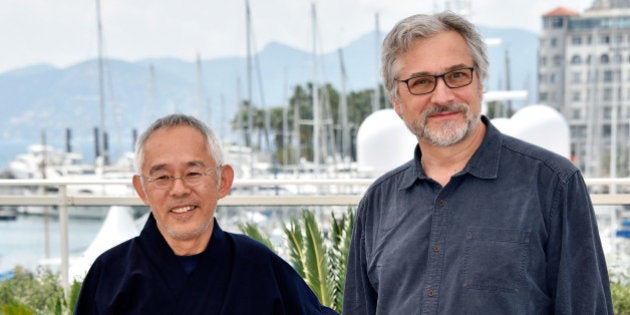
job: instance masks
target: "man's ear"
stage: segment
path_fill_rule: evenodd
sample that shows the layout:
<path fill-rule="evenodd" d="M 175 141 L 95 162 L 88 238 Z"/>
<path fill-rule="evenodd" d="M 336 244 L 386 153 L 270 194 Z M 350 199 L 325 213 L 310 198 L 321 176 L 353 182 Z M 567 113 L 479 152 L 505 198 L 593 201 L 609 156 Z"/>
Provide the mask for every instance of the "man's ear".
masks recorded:
<path fill-rule="evenodd" d="M 136 192 L 145 205 L 149 205 L 149 201 L 147 195 L 145 191 L 139 175 L 134 175 L 132 179 L 132 182 Z"/>
<path fill-rule="evenodd" d="M 219 184 L 219 199 L 223 198 L 224 197 L 229 194 L 230 191 L 233 183 L 234 177 L 234 172 L 233 168 L 229 165 L 226 164 L 221 167 L 221 175 L 220 177 L 221 181 Z"/>

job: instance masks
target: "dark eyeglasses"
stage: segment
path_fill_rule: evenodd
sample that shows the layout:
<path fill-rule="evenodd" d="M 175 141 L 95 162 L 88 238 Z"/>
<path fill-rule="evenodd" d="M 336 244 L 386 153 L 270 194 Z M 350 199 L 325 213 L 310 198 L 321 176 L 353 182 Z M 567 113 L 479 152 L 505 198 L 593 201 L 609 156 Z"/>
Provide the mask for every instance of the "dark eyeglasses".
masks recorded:
<path fill-rule="evenodd" d="M 457 88 L 466 86 L 472 83 L 474 66 L 452 70 L 439 75 L 415 75 L 404 80 L 395 79 L 396 81 L 405 83 L 407 86 L 410 93 L 414 95 L 421 95 L 430 93 L 434 91 L 437 85 L 438 79 L 442 78 L 447 87 L 452 88 Z"/>

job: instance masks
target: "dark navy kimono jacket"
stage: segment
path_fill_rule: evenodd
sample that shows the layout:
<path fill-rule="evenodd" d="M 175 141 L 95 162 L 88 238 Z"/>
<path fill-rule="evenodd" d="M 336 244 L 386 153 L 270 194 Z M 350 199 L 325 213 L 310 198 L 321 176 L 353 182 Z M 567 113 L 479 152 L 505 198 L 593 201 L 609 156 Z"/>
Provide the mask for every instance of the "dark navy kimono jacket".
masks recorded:
<path fill-rule="evenodd" d="M 140 235 L 105 252 L 94 262 L 83 283 L 74 314 L 304 314 L 337 314 L 332 310 L 321 305 L 316 296 L 292 267 L 262 244 L 242 235 L 233 234 L 222 231 L 216 220 L 208 248 L 201 254 L 194 270 L 188 275 L 180 262 L 158 230 L 155 220 L 151 214 Z"/>

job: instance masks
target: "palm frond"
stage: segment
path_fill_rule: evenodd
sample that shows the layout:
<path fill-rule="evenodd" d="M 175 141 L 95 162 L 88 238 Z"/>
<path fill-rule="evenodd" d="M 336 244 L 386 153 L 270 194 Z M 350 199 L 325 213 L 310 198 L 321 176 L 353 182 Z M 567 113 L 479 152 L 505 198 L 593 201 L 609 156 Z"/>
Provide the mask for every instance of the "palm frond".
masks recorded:
<path fill-rule="evenodd" d="M 336 310 L 341 311 L 342 307 L 344 292 L 346 271 L 347 259 L 354 223 L 354 213 L 352 207 L 348 207 L 346 212 L 338 219 L 332 214 L 332 221 L 331 225 L 332 233 L 331 238 L 332 244 L 329 256 L 331 260 L 331 293 L 333 300 L 331 307 Z"/>
<path fill-rule="evenodd" d="M 296 218 L 291 218 L 289 225 L 283 223 L 283 230 L 287 239 L 292 264 L 294 268 L 302 278 L 307 279 L 307 276 L 305 272 L 306 258 L 304 250 L 304 242 L 303 233 L 300 225 Z"/>
<path fill-rule="evenodd" d="M 306 254 L 306 278 L 308 283 L 324 305 L 330 305 L 331 301 L 329 279 L 328 275 L 329 271 L 329 264 L 323 237 L 313 212 L 304 210 L 302 216 L 306 234 L 305 236 Z"/>
<path fill-rule="evenodd" d="M 264 244 L 273 251 L 277 253 L 277 252 L 270 240 L 267 236 L 262 233 L 256 225 L 250 223 L 246 223 L 244 224 L 239 224 L 238 227 L 242 233 Z"/>

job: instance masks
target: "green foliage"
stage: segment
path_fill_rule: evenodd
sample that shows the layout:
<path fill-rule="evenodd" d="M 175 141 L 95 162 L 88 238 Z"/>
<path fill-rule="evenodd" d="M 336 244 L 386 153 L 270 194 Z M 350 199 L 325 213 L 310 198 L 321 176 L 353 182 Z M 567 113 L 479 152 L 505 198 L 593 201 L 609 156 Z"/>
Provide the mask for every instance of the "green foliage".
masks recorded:
<path fill-rule="evenodd" d="M 292 217 L 288 224 L 283 224 L 283 229 L 288 245 L 290 260 L 295 269 L 318 297 L 323 304 L 341 313 L 343 297 L 343 290 L 345 285 L 346 263 L 354 222 L 354 211 L 350 206 L 340 218 L 331 215 L 331 227 L 329 231 L 321 229 L 312 211 L 303 210 L 299 218 Z M 251 225 L 247 226 L 243 225 L 239 228 L 246 234 L 256 239 L 262 234 L 258 229 Z"/>
<path fill-rule="evenodd" d="M 308 82 L 305 87 L 296 85 L 293 89 L 293 95 L 288 99 L 287 122 L 290 135 L 294 135 L 295 119 L 308 121 L 313 119 L 313 108 L 312 104 L 313 84 Z M 247 100 L 243 100 L 241 110 L 237 112 L 232 120 L 233 129 L 247 130 L 248 115 L 252 114 L 253 129 L 249 139 L 247 131 L 243 133 L 243 143 L 254 148 L 261 146 L 255 143 L 256 134 L 263 134 L 265 113 Z M 347 93 L 348 118 L 351 136 L 355 134 L 362 121 L 372 112 L 372 99 L 374 95 L 374 89 L 365 90 Z M 282 112 L 286 105 L 269 108 L 270 122 L 270 141 L 274 141 L 273 145 L 276 149 L 276 160 L 287 164 L 291 161 L 295 161 L 295 155 L 288 161 L 283 161 L 283 151 L 292 152 L 291 143 L 283 143 L 283 137 Z M 330 118 L 336 132 L 340 132 L 341 121 L 339 113 L 339 107 L 341 94 L 330 84 L 326 84 L 318 88 L 321 104 L 320 111 L 326 118 Z M 300 156 L 311 160 L 313 153 L 312 142 L 312 126 L 301 124 L 297 133 L 301 144 Z M 385 90 L 381 87 L 379 108 L 387 107 Z"/>
<path fill-rule="evenodd" d="M 332 213 L 332 242 L 330 260 L 332 266 L 337 267 L 331 269 L 333 279 L 337 279 L 333 283 L 331 292 L 334 300 L 332 305 L 337 307 L 340 311 L 343 301 L 346 273 L 347 257 L 350 246 L 355 217 L 351 208 L 348 208 L 347 212 L 338 219 Z"/>
<path fill-rule="evenodd" d="M 515 112 L 513 108 L 511 108 L 508 103 L 496 101 L 488 102 L 487 107 L 486 115 L 490 119 L 502 117 L 508 118 L 512 116 Z"/>
<path fill-rule="evenodd" d="M 287 240 L 290 253 L 291 260 L 294 268 L 302 278 L 306 279 L 306 273 L 305 266 L 307 266 L 305 249 L 303 245 L 304 243 L 304 235 L 302 231 L 302 226 L 296 218 L 292 218 L 289 225 L 283 224 L 283 229 L 285 233 Z"/>
<path fill-rule="evenodd" d="M 630 315 L 630 276 L 626 273 L 621 273 L 615 275 L 611 274 L 611 292 L 613 303 L 614 313 L 620 315 Z"/>
<path fill-rule="evenodd" d="M 71 314 L 74 302 L 69 303 L 65 298 L 63 288 L 58 284 L 59 280 L 58 275 L 54 274 L 48 269 L 40 268 L 34 273 L 27 270 L 18 265 L 14 270 L 13 278 L 0 282 L 0 306 L 1 314 Z M 74 283 L 73 288 L 77 287 L 80 288 L 81 283 Z M 73 300 L 76 301 L 76 295 Z"/>
<path fill-rule="evenodd" d="M 305 280 L 314 291 L 324 305 L 331 305 L 331 283 L 327 282 L 329 267 L 329 257 L 326 256 L 327 250 L 324 243 L 324 239 L 318 225 L 313 212 L 304 210 L 302 213 L 302 222 L 304 226 L 305 237 L 303 238 L 304 243 L 300 245 L 304 248 L 306 253 L 304 269 L 306 275 Z"/>
<path fill-rule="evenodd" d="M 245 234 L 254 239 L 264 244 L 271 249 L 275 251 L 269 237 L 266 236 L 262 234 L 256 226 L 250 223 L 245 223 L 247 224 L 239 224 L 238 226 L 241 231 Z"/>
<path fill-rule="evenodd" d="M 70 288 L 70 294 L 68 299 L 69 301 L 68 307 L 69 305 L 70 310 L 73 310 L 78 300 L 79 295 L 82 284 L 83 283 L 75 280 L 72 284 Z"/>

